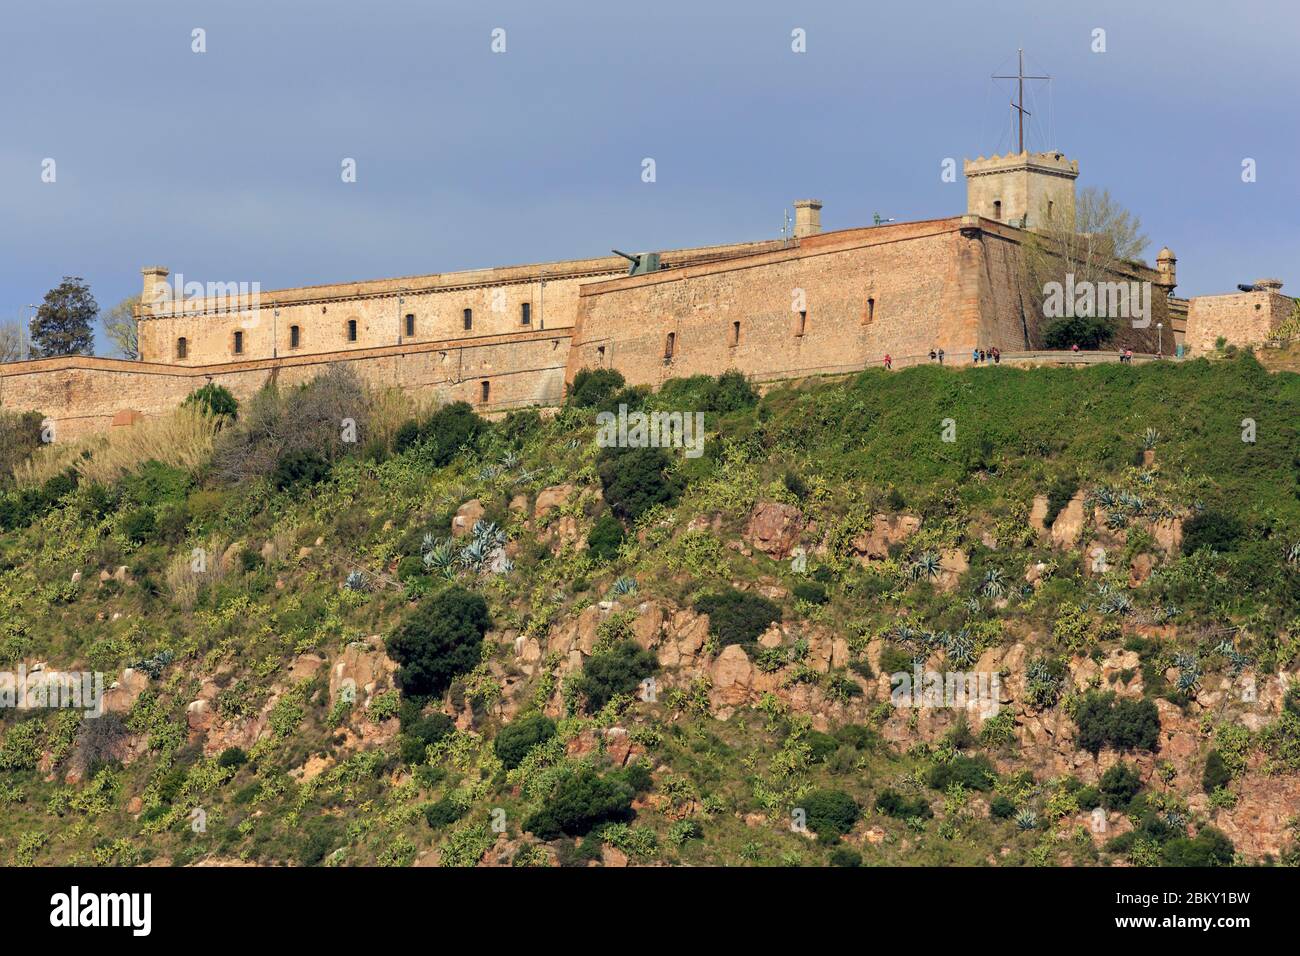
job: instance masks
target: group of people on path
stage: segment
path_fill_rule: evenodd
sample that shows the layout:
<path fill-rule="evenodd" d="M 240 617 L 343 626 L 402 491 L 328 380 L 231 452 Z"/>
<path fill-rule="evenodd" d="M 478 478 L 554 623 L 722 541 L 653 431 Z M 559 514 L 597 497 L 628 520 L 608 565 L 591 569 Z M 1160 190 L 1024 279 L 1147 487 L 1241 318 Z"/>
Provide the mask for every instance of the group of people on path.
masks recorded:
<path fill-rule="evenodd" d="M 972 363 L 978 365 L 987 363 L 990 359 L 996 364 L 1000 364 L 1001 353 L 997 346 L 987 350 L 976 348 L 972 348 Z"/>

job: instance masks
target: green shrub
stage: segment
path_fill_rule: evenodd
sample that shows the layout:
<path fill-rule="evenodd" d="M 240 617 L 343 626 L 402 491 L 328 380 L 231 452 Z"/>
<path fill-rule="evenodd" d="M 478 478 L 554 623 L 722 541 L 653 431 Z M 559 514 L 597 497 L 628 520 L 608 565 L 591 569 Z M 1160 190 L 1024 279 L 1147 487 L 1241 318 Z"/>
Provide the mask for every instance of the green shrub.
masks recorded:
<path fill-rule="evenodd" d="M 1091 692 L 1079 704 L 1074 718 L 1079 730 L 1077 737 L 1080 748 L 1096 754 L 1104 747 L 1108 746 L 1118 750 L 1154 750 L 1158 743 L 1160 724 L 1155 703 L 1144 699 L 1118 698 L 1114 692 L 1101 693 Z"/>
<path fill-rule="evenodd" d="M 781 610 L 774 602 L 760 595 L 729 588 L 723 591 L 704 595 L 696 600 L 694 607 L 697 613 L 709 615 L 709 632 L 717 637 L 721 645 L 750 644 L 756 641 L 768 628 L 771 624 L 781 619 Z"/>
<path fill-rule="evenodd" d="M 797 498 L 801 500 L 807 497 L 811 490 L 805 481 L 794 471 L 787 470 L 784 475 L 783 482 L 785 488 Z"/>
<path fill-rule="evenodd" d="M 801 581 L 795 583 L 791 591 L 795 598 L 816 605 L 824 605 L 829 599 L 826 587 L 817 581 Z"/>
<path fill-rule="evenodd" d="M 1055 350 L 1067 350 L 1076 344 L 1082 349 L 1095 350 L 1112 339 L 1115 331 L 1111 322 L 1104 318 L 1074 317 L 1063 317 L 1048 323 L 1043 332 L 1045 348 Z"/>
<path fill-rule="evenodd" d="M 496 423 L 496 428 L 500 435 L 509 443 L 515 445 L 522 445 L 542 428 L 542 419 L 538 410 L 534 408 L 512 410 Z"/>
<path fill-rule="evenodd" d="M 1017 811 L 1015 803 L 1006 797 L 1001 795 L 997 795 L 990 802 L 990 814 L 993 818 L 1000 819 L 1011 819 L 1016 815 Z"/>
<path fill-rule="evenodd" d="M 1203 787 L 1206 793 L 1212 793 L 1216 790 L 1226 786 L 1231 782 L 1232 774 L 1218 749 L 1213 749 L 1208 753 L 1202 779 Z"/>
<path fill-rule="evenodd" d="M 472 669 L 479 662 L 482 639 L 490 623 L 487 605 L 481 596 L 457 586 L 448 589 L 425 601 L 401 624 L 387 640 L 388 655 L 400 665 L 397 677 L 404 694 L 408 696 L 441 695 L 455 677 Z"/>
<path fill-rule="evenodd" d="M 459 401 L 440 407 L 423 423 L 408 422 L 398 429 L 394 438 L 394 451 L 401 453 L 419 445 L 421 455 L 438 468 L 451 463 L 463 448 L 473 449 L 489 427 L 488 422 L 477 414 L 467 402 Z"/>
<path fill-rule="evenodd" d="M 532 714 L 517 718 L 500 730 L 494 741 L 494 751 L 507 770 L 516 768 L 534 747 L 554 737 L 556 730 L 555 722 L 549 718 L 539 714 Z"/>
<path fill-rule="evenodd" d="M 858 851 L 845 847 L 838 847 L 830 855 L 829 861 L 832 866 L 841 867 L 860 867 L 862 864 L 862 855 Z"/>
<path fill-rule="evenodd" d="M 814 790 L 802 800 L 808 826 L 823 841 L 834 841 L 847 834 L 860 818 L 861 808 L 851 795 L 839 790 L 827 789 Z"/>
<path fill-rule="evenodd" d="M 1082 787 L 1074 793 L 1076 805 L 1083 811 L 1090 811 L 1102 805 L 1102 796 L 1100 790 L 1094 786 L 1087 787 Z"/>
<path fill-rule="evenodd" d="M 615 394 L 625 386 L 624 376 L 614 368 L 584 369 L 577 372 L 567 390 L 566 404 L 583 408 L 603 408 Z"/>
<path fill-rule="evenodd" d="M 1136 770 L 1123 762 L 1119 762 L 1107 769 L 1100 779 L 1098 788 L 1101 799 L 1101 805 L 1108 810 L 1126 811 L 1142 787 L 1140 778 Z"/>
<path fill-rule="evenodd" d="M 226 769 L 237 768 L 242 766 L 247 763 L 248 759 L 247 753 L 242 749 L 238 747 L 228 747 L 220 753 L 217 762 L 219 767 Z"/>
<path fill-rule="evenodd" d="M 1169 841 L 1164 847 L 1161 859 L 1163 865 L 1173 867 L 1198 867 L 1231 866 L 1235 857 L 1235 847 L 1231 839 L 1214 827 L 1206 826 L 1201 829 L 1194 838 L 1177 837 Z"/>
<path fill-rule="evenodd" d="M 0 482 L 8 482 L 15 467 L 43 445 L 41 435 L 44 416 L 38 412 L 16 413 L 0 410 Z"/>
<path fill-rule="evenodd" d="M 230 390 L 223 386 L 210 382 L 191 392 L 183 401 L 182 405 L 193 405 L 209 416 L 222 416 L 232 419 L 237 418 L 239 404 Z"/>
<path fill-rule="evenodd" d="M 909 800 L 904 797 L 893 789 L 886 789 L 880 793 L 876 800 L 875 807 L 877 811 L 888 816 L 906 820 L 916 818 L 928 819 L 933 817 L 933 811 L 927 802 L 920 796 Z"/>
<path fill-rule="evenodd" d="M 952 760 L 935 764 L 927 775 L 927 783 L 931 788 L 941 791 L 946 791 L 954 784 L 960 784 L 968 790 L 986 791 L 991 789 L 995 781 L 996 773 L 988 758 L 981 756 L 969 757 L 958 754 Z"/>
<path fill-rule="evenodd" d="M 632 818 L 633 790 L 623 782 L 599 775 L 594 769 L 583 767 L 562 779 L 540 809 L 524 822 L 523 828 L 543 840 L 553 840 L 563 834 L 580 837 L 599 824 L 626 821 Z"/>
<path fill-rule="evenodd" d="M 1047 508 L 1044 520 L 1044 525 L 1050 527 L 1060 513 L 1070 501 L 1078 489 L 1078 482 L 1077 477 L 1070 475 L 1057 477 L 1049 486 L 1047 496 Z"/>
<path fill-rule="evenodd" d="M 596 521 L 587 538 L 589 554 L 600 561 L 611 561 L 616 558 L 625 537 L 625 532 L 621 523 L 611 513 L 604 513 Z"/>
<path fill-rule="evenodd" d="M 398 562 L 397 571 L 397 578 L 403 583 L 427 576 L 427 572 L 422 557 L 414 555 L 407 555 Z"/>
<path fill-rule="evenodd" d="M 634 693 L 643 680 L 651 676 L 658 668 L 657 657 L 629 639 L 617 644 L 608 651 L 592 654 L 587 660 L 575 685 L 576 690 L 585 698 L 587 712 L 593 713 L 603 707 L 616 695 Z"/>
<path fill-rule="evenodd" d="M 426 806 L 424 812 L 426 822 L 432 829 L 442 829 L 455 823 L 465 816 L 469 808 L 457 799 L 449 795 Z"/>
<path fill-rule="evenodd" d="M 1207 510 L 1196 515 L 1187 521 L 1183 527 L 1183 553 L 1191 555 L 1204 546 L 1215 552 L 1230 552 L 1236 548 L 1245 533 L 1245 528 L 1242 522 L 1230 515 L 1220 512 Z"/>
<path fill-rule="evenodd" d="M 810 749 L 809 761 L 813 763 L 821 763 L 838 750 L 842 742 L 834 736 L 820 731 L 809 730 L 803 739 Z"/>
<path fill-rule="evenodd" d="M 882 648 L 880 656 L 880 670 L 882 674 L 892 675 L 899 673 L 906 673 L 911 674 L 913 670 L 913 661 L 911 656 L 903 649 L 892 643 L 887 643 Z"/>
<path fill-rule="evenodd" d="M 124 517 L 122 523 L 122 534 L 127 540 L 137 543 L 147 542 L 153 538 L 156 530 L 156 517 L 152 508 L 139 508 L 128 512 Z"/>
<path fill-rule="evenodd" d="M 617 516 L 633 522 L 655 505 L 671 505 L 679 498 L 682 491 L 682 481 L 671 472 L 672 460 L 664 449 L 649 447 L 625 448 L 610 447 L 603 449 L 597 459 L 597 471 L 602 483 L 604 497 Z"/>
<path fill-rule="evenodd" d="M 324 456 L 314 451 L 304 449 L 288 452 L 278 459 L 271 475 L 272 484 L 281 491 L 300 486 L 310 486 L 325 480 L 329 475 L 330 467 Z"/>

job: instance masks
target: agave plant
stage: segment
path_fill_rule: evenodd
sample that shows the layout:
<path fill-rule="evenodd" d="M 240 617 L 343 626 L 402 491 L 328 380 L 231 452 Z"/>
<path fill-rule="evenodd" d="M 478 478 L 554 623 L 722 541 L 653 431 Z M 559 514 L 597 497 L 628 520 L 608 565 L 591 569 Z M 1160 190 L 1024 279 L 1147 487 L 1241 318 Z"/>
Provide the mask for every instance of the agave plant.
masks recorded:
<path fill-rule="evenodd" d="M 463 547 L 457 556 L 457 562 L 463 569 L 475 572 L 481 571 L 491 555 L 493 549 L 488 546 L 484 539 L 475 537 L 468 544 Z"/>
<path fill-rule="evenodd" d="M 1112 511 L 1107 514 L 1106 521 L 1107 528 L 1114 530 L 1124 527 L 1127 523 L 1127 519 L 1123 513 L 1118 511 Z"/>
<path fill-rule="evenodd" d="M 367 590 L 367 584 L 365 576 L 360 570 L 353 570 L 347 576 L 343 585 L 347 590 L 361 592 Z"/>
<path fill-rule="evenodd" d="M 1116 499 L 1113 490 L 1107 486 L 1102 486 L 1094 492 L 1095 502 L 1104 508 L 1109 509 L 1115 505 Z"/>
<path fill-rule="evenodd" d="M 500 473 L 499 469 L 495 465 L 487 464 L 480 469 L 478 477 L 483 481 L 491 481 L 497 477 Z"/>
<path fill-rule="evenodd" d="M 1018 828 L 1023 831 L 1027 831 L 1035 829 L 1038 823 L 1037 813 L 1029 808 L 1023 808 L 1016 814 L 1015 821 Z"/>
<path fill-rule="evenodd" d="M 456 562 L 456 552 L 453 542 L 449 539 L 438 539 L 426 534 L 423 561 L 426 570 L 443 574 L 454 573 Z"/>
<path fill-rule="evenodd" d="M 1289 564 L 1297 565 L 1300 564 L 1300 540 L 1291 545 L 1288 550 L 1286 559 Z"/>
<path fill-rule="evenodd" d="M 994 567 L 987 570 L 979 589 L 983 595 L 992 598 L 1001 598 L 1006 592 L 1006 580 L 1004 572 L 998 568 Z"/>
<path fill-rule="evenodd" d="M 635 578 L 624 576 L 614 581 L 611 589 L 612 593 L 619 596 L 635 594 L 638 588 Z"/>
<path fill-rule="evenodd" d="M 1175 655 L 1173 663 L 1179 671 L 1177 682 L 1178 690 L 1184 692 L 1194 691 L 1200 680 L 1201 670 L 1199 658 L 1193 653 L 1180 652 Z"/>
<path fill-rule="evenodd" d="M 504 546 L 507 540 L 507 534 L 494 522 L 487 522 L 480 519 L 476 522 L 471 531 L 471 535 L 474 542 L 482 542 L 483 547 L 488 551 Z"/>
<path fill-rule="evenodd" d="M 978 597 L 972 596 L 965 601 L 964 605 L 968 612 L 972 614 L 977 614 L 983 609 Z"/>
<path fill-rule="evenodd" d="M 499 462 L 501 469 L 508 471 L 513 471 L 518 467 L 522 459 L 518 452 L 512 449 L 508 449 L 500 457 Z"/>
<path fill-rule="evenodd" d="M 1107 614 L 1128 614 L 1132 609 L 1132 603 L 1128 595 L 1121 592 L 1107 593 L 1100 602 L 1098 607 L 1101 612 Z"/>
<path fill-rule="evenodd" d="M 941 567 L 938 555 L 932 551 L 926 551 L 917 558 L 910 567 L 910 573 L 913 580 L 920 580 L 924 578 L 933 579 L 938 577 Z"/>
<path fill-rule="evenodd" d="M 1142 439 L 1143 448 L 1149 450 L 1154 448 L 1161 439 L 1160 433 L 1155 428 L 1147 428 Z"/>
<path fill-rule="evenodd" d="M 975 660 L 975 644 L 969 633 L 968 629 L 962 628 L 955 634 L 944 633 L 943 638 L 943 645 L 948 657 L 949 661 L 959 667 L 964 668 Z"/>

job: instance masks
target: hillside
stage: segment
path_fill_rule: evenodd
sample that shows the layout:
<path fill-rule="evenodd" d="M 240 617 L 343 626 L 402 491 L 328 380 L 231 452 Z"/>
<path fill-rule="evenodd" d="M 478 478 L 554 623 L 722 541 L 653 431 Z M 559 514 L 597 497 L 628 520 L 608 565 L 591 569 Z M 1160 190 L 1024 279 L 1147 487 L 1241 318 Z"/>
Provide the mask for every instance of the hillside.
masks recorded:
<path fill-rule="evenodd" d="M 7 864 L 582 865 L 1181 865 L 1300 861 L 1300 388 L 1300 375 L 1269 372 L 1247 353 L 1223 360 L 1068 368 L 919 368 L 779 386 L 760 397 L 739 375 L 673 381 L 651 396 L 606 373 L 582 373 L 558 414 L 519 411 L 488 423 L 464 405 L 425 408 L 396 393 L 369 394 L 342 368 L 294 391 L 265 391 L 242 407 L 210 387 L 174 415 L 77 446 L 39 446 L 39 416 L 0 415 L 0 670 L 105 672 L 105 714 L 46 708 L 0 710 L 0 861 Z M 699 458 L 675 449 L 599 447 L 597 413 L 619 409 L 704 412 L 706 435 Z M 936 698 L 926 672 L 962 676 L 980 699 Z M 916 695 L 892 694 L 904 674 L 921 678 Z"/>

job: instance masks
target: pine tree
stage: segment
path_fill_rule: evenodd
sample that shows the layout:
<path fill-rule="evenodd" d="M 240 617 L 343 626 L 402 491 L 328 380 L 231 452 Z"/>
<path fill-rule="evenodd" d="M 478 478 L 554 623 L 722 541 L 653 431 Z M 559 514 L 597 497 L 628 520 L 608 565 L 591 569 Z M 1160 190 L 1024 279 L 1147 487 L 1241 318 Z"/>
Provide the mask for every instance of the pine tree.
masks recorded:
<path fill-rule="evenodd" d="M 92 325 L 98 313 L 98 306 L 86 282 L 80 277 L 65 276 L 60 284 L 48 292 L 31 323 L 30 328 L 34 357 L 45 357 L 80 354 L 93 354 L 93 338 Z"/>

